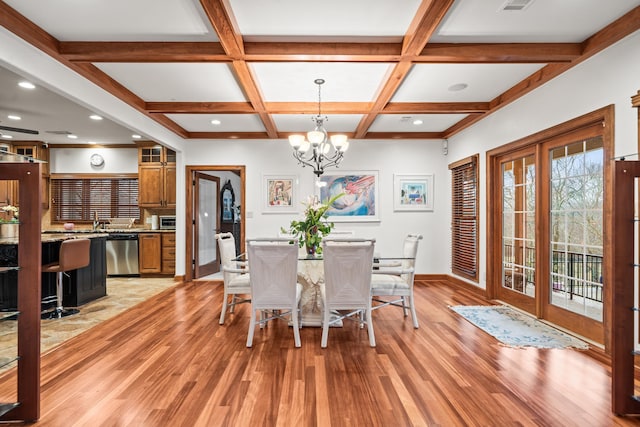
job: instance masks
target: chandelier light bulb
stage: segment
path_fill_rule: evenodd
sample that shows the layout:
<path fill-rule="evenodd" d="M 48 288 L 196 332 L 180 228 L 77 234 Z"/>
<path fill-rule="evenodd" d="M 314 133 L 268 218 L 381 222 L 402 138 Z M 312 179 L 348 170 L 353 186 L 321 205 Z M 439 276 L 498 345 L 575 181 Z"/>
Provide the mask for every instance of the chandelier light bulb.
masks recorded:
<path fill-rule="evenodd" d="M 311 119 L 315 124 L 315 129 L 306 133 L 306 140 L 304 135 L 289 135 L 289 143 L 293 149 L 293 156 L 303 167 L 308 166 L 312 167 L 315 175 L 319 177 L 324 173 L 324 169 L 328 167 L 337 167 L 343 158 L 343 153 L 348 149 L 348 143 L 347 136 L 342 134 L 329 136 L 324 126 L 324 122 L 328 118 L 322 116 L 321 107 L 321 86 L 325 81 L 322 79 L 317 79 L 313 82 L 318 85 L 318 114 Z"/>
<path fill-rule="evenodd" d="M 295 134 L 296 135 L 291 135 L 288 137 L 289 141 L 289 143 L 293 148 L 297 150 L 303 143 L 304 141 L 304 137 L 303 135 Z"/>

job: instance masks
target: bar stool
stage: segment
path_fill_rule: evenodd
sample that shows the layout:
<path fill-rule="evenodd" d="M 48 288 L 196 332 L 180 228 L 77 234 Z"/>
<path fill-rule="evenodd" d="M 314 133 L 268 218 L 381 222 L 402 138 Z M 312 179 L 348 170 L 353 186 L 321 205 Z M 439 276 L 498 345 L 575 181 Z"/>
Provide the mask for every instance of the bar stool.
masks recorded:
<path fill-rule="evenodd" d="M 54 319 L 79 313 L 78 309 L 65 309 L 62 304 L 63 296 L 63 276 L 66 272 L 87 266 L 90 261 L 90 239 L 69 239 L 62 242 L 60 248 L 58 261 L 42 266 L 42 272 L 49 273 L 57 273 L 56 280 L 56 291 L 55 300 L 57 305 L 54 310 L 46 312 L 40 316 L 44 319 Z M 49 302 L 51 297 L 43 299 L 44 303 Z"/>

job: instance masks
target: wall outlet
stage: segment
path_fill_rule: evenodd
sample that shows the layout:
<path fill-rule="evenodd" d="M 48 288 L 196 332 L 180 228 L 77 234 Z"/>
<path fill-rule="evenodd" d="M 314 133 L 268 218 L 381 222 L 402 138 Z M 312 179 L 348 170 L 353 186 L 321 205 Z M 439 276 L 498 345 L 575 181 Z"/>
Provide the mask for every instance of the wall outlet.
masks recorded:
<path fill-rule="evenodd" d="M 152 221 L 151 217 L 147 217 L 145 220 L 146 225 L 147 224 L 151 224 L 152 222 Z"/>

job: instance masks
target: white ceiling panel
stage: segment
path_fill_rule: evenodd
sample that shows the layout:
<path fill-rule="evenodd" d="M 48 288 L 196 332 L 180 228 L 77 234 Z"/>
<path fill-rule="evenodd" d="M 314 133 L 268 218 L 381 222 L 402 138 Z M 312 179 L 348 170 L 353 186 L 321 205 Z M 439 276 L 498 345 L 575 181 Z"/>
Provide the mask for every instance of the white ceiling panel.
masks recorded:
<path fill-rule="evenodd" d="M 0 135 L 11 136 L 10 139 L 0 138 L 0 142 L 12 142 L 30 140 L 38 140 L 49 143 L 86 143 L 90 141 L 100 144 L 120 144 L 131 143 L 133 132 L 105 117 L 99 121 L 93 120 L 88 117 L 99 112 L 86 108 L 39 85 L 35 89 L 27 90 L 18 87 L 18 82 L 27 80 L 7 69 L 0 67 L 0 125 L 9 127 L 36 130 L 39 134 L 35 135 L 19 132 L 0 130 Z M 76 135 L 78 139 L 68 139 L 67 132 Z M 20 117 L 20 121 L 9 119 L 9 115 Z"/>
<path fill-rule="evenodd" d="M 544 66 L 544 64 L 416 64 L 393 97 L 393 102 L 468 102 L 489 101 Z M 461 83 L 467 84 L 467 88 L 460 91 L 452 91 L 448 89 L 452 86 Z"/>
<path fill-rule="evenodd" d="M 258 39 L 264 41 L 266 36 L 275 36 L 281 39 L 287 36 L 296 36 L 315 41 L 330 40 L 332 36 L 369 37 L 398 42 L 406 32 L 421 1 L 417 0 L 325 0 L 321 2 L 315 2 L 295 0 L 263 0 L 257 1 L 229 0 L 240 30 L 246 41 Z"/>
<path fill-rule="evenodd" d="M 34 76 L 26 59 L 35 53 L 54 56 L 77 79 L 79 74 L 160 126 L 180 138 L 229 138 L 229 133 L 242 132 L 242 138 L 275 139 L 288 132 L 305 132 L 313 128 L 312 115 L 317 111 L 318 87 L 313 81 L 322 78 L 320 114 L 329 116 L 325 126 L 329 132 L 348 132 L 366 140 L 368 133 L 394 133 L 399 138 L 450 137 L 477 122 L 464 120 L 470 110 L 468 103 L 497 101 L 479 112 L 478 121 L 522 95 L 508 90 L 551 63 L 580 64 L 605 47 L 640 29 L 640 0 L 531 0 L 522 11 L 503 11 L 506 0 L 472 0 L 438 1 L 416 0 L 327 0 L 322 2 L 302 0 L 7 0 L 0 3 L 5 49 L 0 45 L 0 60 Z M 24 56 L 18 45 L 10 45 L 12 37 L 25 40 Z M 43 29 L 28 35 L 28 20 Z M 554 78 L 555 74 L 542 72 L 540 85 Z M 138 99 L 117 90 L 117 83 L 132 92 Z M 64 87 L 49 85 L 58 93 L 72 93 Z M 57 75 L 51 80 L 63 86 L 67 79 Z M 80 124 L 87 114 L 82 111 L 75 120 Z M 59 123 L 74 132 L 81 127 Z M 77 104 L 88 105 L 75 93 Z M 130 122 L 132 128 L 139 128 L 135 117 Z M 619 18 L 619 24 L 600 31 Z M 595 35 L 597 43 L 583 43 Z M 60 111 L 65 104 L 60 102 L 53 110 Z M 222 122 L 217 127 L 210 122 L 215 118 Z M 411 124 L 416 118 L 424 122 L 418 126 Z"/>
<path fill-rule="evenodd" d="M 294 62 L 292 63 L 252 63 L 251 67 L 261 90 L 264 100 L 268 102 L 313 102 L 318 100 L 318 86 L 314 83 L 315 79 L 321 78 L 326 80 L 321 89 L 322 101 L 331 102 L 369 102 L 374 99 L 391 66 L 385 63 L 352 63 L 334 62 L 324 63 Z"/>
<path fill-rule="evenodd" d="M 313 130 L 315 123 L 312 119 L 314 115 L 294 115 L 274 114 L 272 117 L 277 127 L 284 132 L 307 132 Z M 362 118 L 362 115 L 327 115 L 324 124 L 325 129 L 330 133 L 341 132 L 353 132 Z"/>
<path fill-rule="evenodd" d="M 410 114 L 404 115 L 389 114 L 378 116 L 370 128 L 370 132 L 396 132 L 400 133 L 415 132 L 441 132 L 447 129 L 466 117 L 466 114 Z M 414 120 L 422 120 L 421 124 L 414 124 Z"/>
<path fill-rule="evenodd" d="M 5 0 L 5 2 L 59 40 L 64 41 L 76 40 L 91 41 L 218 41 L 217 36 L 203 13 L 198 0 L 108 0 L 47 0 L 45 5 L 42 0 Z"/>
<path fill-rule="evenodd" d="M 246 100 L 227 64 L 223 63 L 97 63 L 96 66 L 137 95 L 146 101 L 167 101 L 200 102 L 210 101 L 225 102 L 241 102 Z"/>
<path fill-rule="evenodd" d="M 167 114 L 167 117 L 174 121 L 184 129 L 190 132 L 264 132 L 264 127 L 258 115 L 252 114 Z M 215 125 L 210 122 L 215 119 L 220 121 L 220 125 Z"/>
<path fill-rule="evenodd" d="M 509 42 L 513 43 L 550 42 L 581 42 L 616 19 L 640 4 L 640 0 L 535 0 L 522 11 L 502 10 L 505 0 L 457 0 L 432 38 L 431 42 L 463 43 L 472 41 L 476 43 Z"/>

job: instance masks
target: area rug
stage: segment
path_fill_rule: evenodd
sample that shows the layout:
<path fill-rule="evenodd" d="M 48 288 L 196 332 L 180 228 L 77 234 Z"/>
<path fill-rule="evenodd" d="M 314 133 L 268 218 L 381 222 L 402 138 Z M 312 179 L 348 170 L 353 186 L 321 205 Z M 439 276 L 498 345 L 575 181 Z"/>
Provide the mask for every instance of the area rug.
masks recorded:
<path fill-rule="evenodd" d="M 450 306 L 451 309 L 479 328 L 496 338 L 504 345 L 512 347 L 527 347 L 561 349 L 566 348 L 572 348 L 584 350 L 588 349 L 588 344 L 580 340 L 554 328 L 532 317 L 506 306 Z"/>

